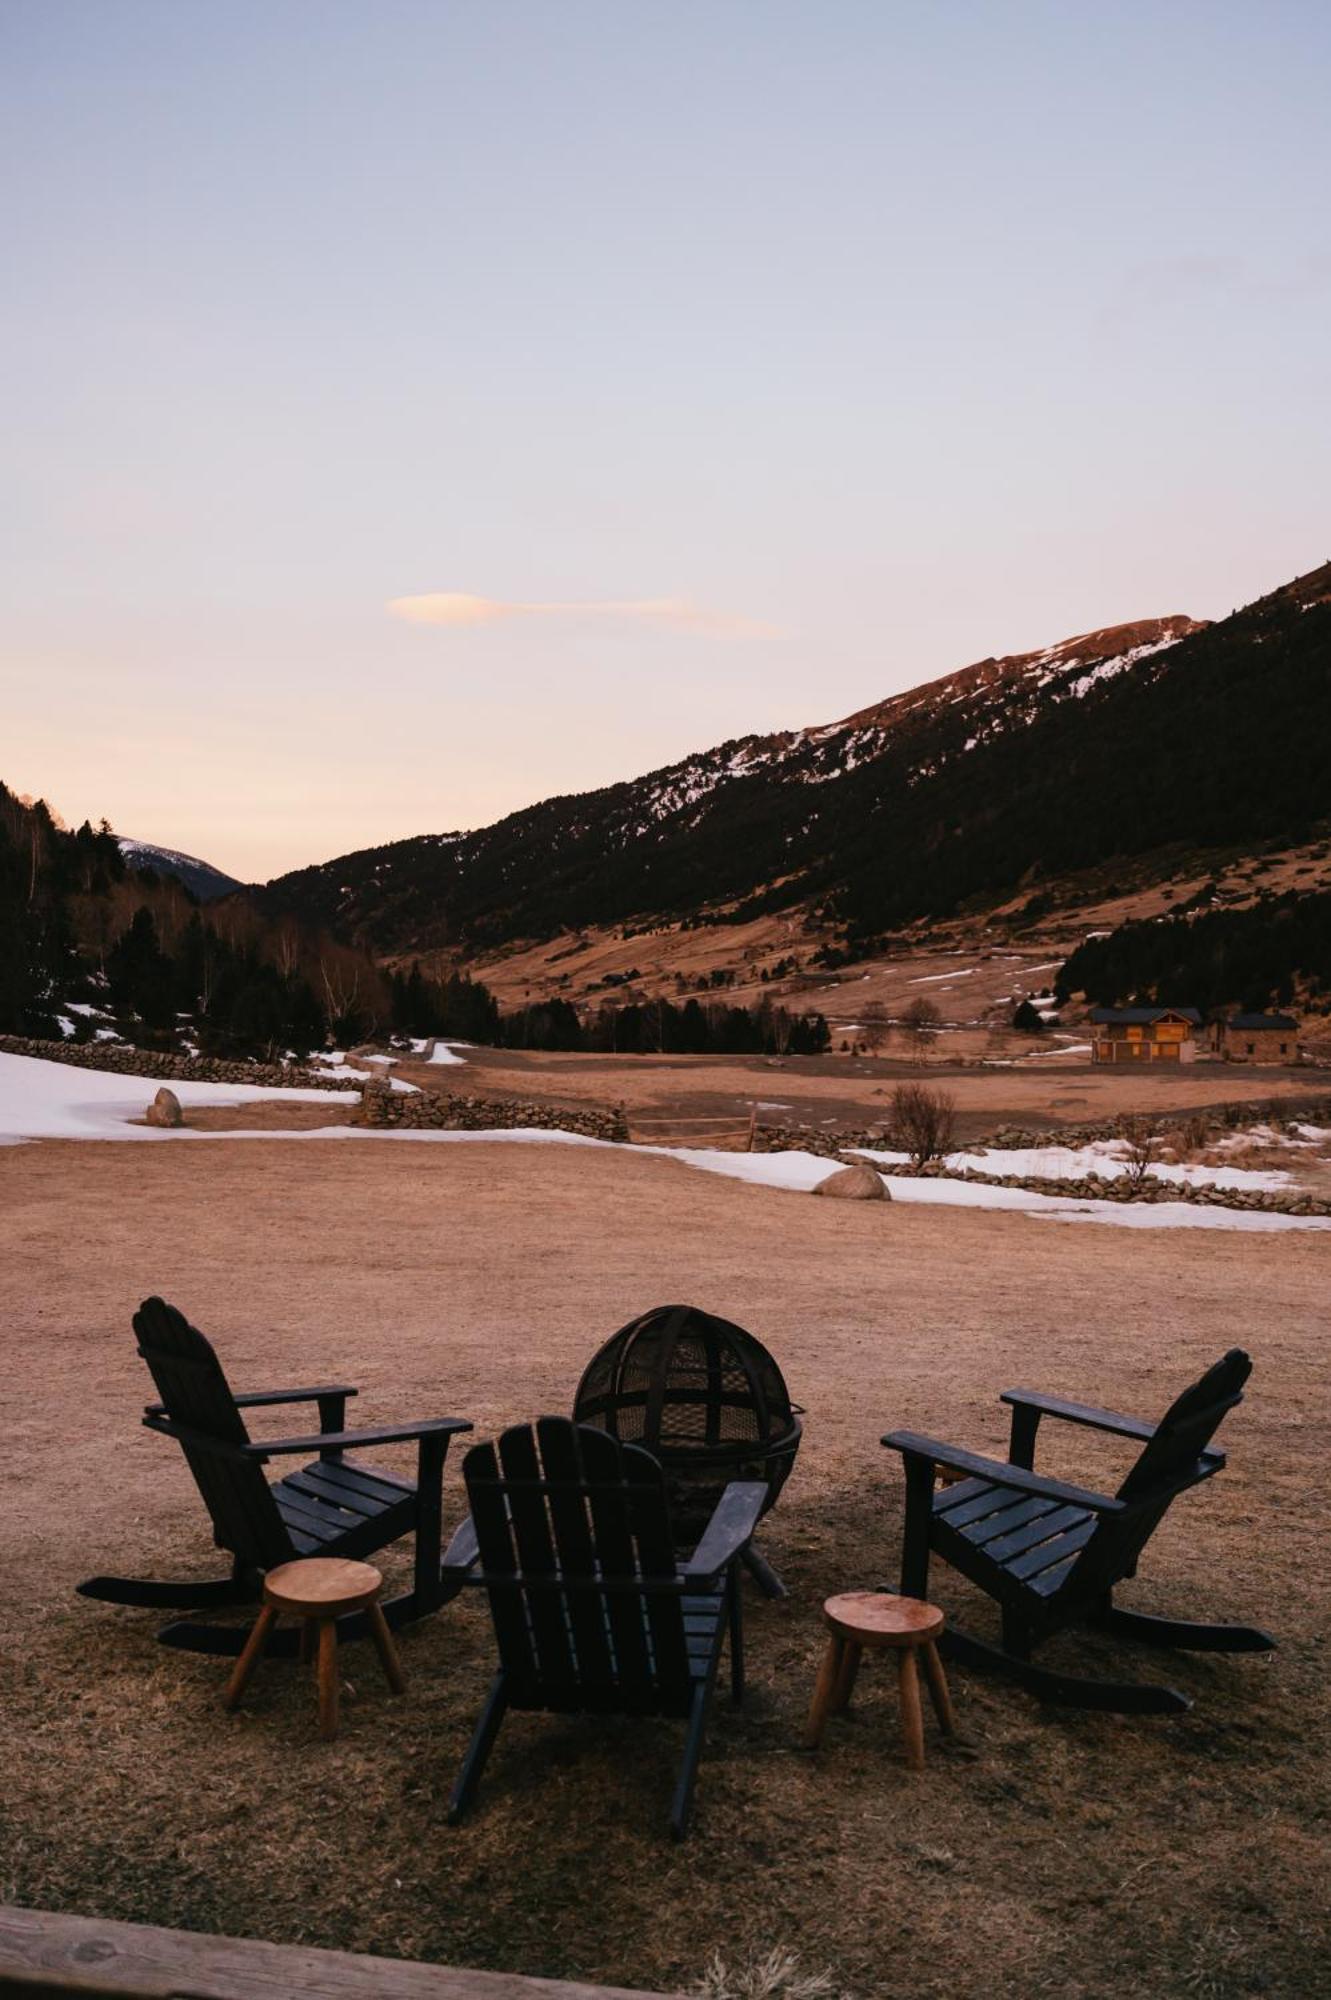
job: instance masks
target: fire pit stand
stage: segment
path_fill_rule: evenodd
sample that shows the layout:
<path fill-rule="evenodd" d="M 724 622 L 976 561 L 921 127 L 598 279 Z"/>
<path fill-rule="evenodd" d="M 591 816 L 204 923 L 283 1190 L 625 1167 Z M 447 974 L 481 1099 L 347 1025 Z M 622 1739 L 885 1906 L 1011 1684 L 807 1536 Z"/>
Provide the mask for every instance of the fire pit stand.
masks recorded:
<path fill-rule="evenodd" d="M 574 1420 L 595 1425 L 621 1441 L 645 1446 L 664 1466 L 673 1522 L 682 1545 L 691 1546 L 706 1524 L 727 1483 L 736 1479 L 763 1480 L 768 1490 L 764 1513 L 774 1504 L 793 1465 L 800 1444 L 802 1411 L 792 1404 L 779 1366 L 764 1346 L 740 1326 L 690 1305 L 664 1305 L 649 1310 L 620 1329 L 593 1357 L 577 1387 Z M 785 1595 L 784 1584 L 752 1544 L 743 1559 L 764 1592 L 773 1598 Z"/>

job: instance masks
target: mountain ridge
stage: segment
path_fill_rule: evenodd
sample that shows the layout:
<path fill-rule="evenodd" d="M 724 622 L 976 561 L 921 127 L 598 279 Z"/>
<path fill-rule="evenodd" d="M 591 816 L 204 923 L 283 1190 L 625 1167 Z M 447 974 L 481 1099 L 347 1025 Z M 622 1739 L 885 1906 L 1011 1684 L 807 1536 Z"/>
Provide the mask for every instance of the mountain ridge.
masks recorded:
<path fill-rule="evenodd" d="M 472 955 L 586 926 L 722 923 L 801 905 L 855 949 L 881 934 L 1123 855 L 1302 835 L 1328 813 L 1315 745 L 1331 738 L 1331 563 L 1211 624 L 1178 613 L 1092 630 L 1032 652 L 982 660 L 823 726 L 732 739 L 629 781 L 539 801 L 479 830 L 424 835 L 361 850 L 279 878 L 254 892 L 262 907 L 327 925 L 384 957 Z"/>
<path fill-rule="evenodd" d="M 118 845 L 127 863 L 135 869 L 149 868 L 177 879 L 202 902 L 213 901 L 245 889 L 246 885 L 236 878 L 197 857 L 156 844 L 120 835 Z"/>
<path fill-rule="evenodd" d="M 418 835 L 361 850 L 277 878 L 256 892 L 269 907 L 297 908 L 391 949 L 436 949 L 449 941 L 434 921 L 428 898 L 384 881 L 405 857 L 421 862 L 437 893 L 446 896 L 481 851 L 500 851 L 529 833 L 554 834 L 559 848 L 606 832 L 621 845 L 671 821 L 676 835 L 696 829 L 711 793 L 773 779 L 822 786 L 878 755 L 889 735 L 901 743 L 929 737 L 931 720 L 941 708 L 961 708 L 977 727 L 952 747 L 962 753 L 1021 719 L 1051 682 L 1073 693 L 1132 665 L 1139 658 L 1204 628 L 1203 622 L 1172 614 L 1077 635 L 1044 649 L 998 658 L 992 656 L 861 709 L 833 723 L 731 739 L 640 776 L 580 793 L 557 794 L 516 811 L 483 828 Z M 380 921 L 373 905 L 381 897 L 391 907 L 407 906 L 403 923 Z"/>

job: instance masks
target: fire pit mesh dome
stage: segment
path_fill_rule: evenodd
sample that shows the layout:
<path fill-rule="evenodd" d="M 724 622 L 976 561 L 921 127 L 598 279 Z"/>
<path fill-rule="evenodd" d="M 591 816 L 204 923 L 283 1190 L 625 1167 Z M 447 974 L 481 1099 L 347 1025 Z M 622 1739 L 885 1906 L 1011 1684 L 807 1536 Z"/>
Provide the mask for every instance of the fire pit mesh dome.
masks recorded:
<path fill-rule="evenodd" d="M 597 1426 L 623 1442 L 644 1445 L 665 1468 L 676 1521 L 682 1533 L 700 1532 L 728 1479 L 761 1477 L 768 1485 L 767 1508 L 773 1504 L 791 1468 L 801 1437 L 800 1412 L 792 1403 L 779 1366 L 765 1347 L 742 1327 L 689 1305 L 664 1305 L 649 1310 L 620 1329 L 594 1356 L 581 1379 L 575 1400 L 574 1419 Z"/>

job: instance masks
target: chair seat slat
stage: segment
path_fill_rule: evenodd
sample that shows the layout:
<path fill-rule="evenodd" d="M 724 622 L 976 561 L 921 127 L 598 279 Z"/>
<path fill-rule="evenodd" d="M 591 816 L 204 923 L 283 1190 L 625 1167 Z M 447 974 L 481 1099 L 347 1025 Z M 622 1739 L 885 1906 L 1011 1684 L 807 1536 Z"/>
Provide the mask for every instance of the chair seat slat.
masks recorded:
<path fill-rule="evenodd" d="M 1096 1524 L 1094 1517 L 1087 1515 L 1081 1522 L 1070 1526 L 1062 1533 L 1016 1556 L 1003 1565 L 1009 1574 L 1025 1580 L 1032 1580 L 1083 1548 L 1095 1532 Z"/>

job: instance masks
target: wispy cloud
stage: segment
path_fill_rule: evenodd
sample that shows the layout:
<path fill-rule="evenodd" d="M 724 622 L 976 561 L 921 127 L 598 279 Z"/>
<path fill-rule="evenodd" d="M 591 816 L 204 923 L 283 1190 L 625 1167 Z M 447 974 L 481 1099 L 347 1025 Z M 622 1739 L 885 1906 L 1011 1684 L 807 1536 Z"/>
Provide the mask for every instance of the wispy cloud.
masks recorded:
<path fill-rule="evenodd" d="M 777 628 L 762 621 L 700 607 L 682 599 L 519 602 L 497 600 L 459 592 L 440 592 L 394 598 L 387 603 L 388 614 L 407 623 L 456 628 L 481 627 L 524 620 L 603 621 L 631 623 L 713 637 L 760 638 L 777 636 Z"/>

